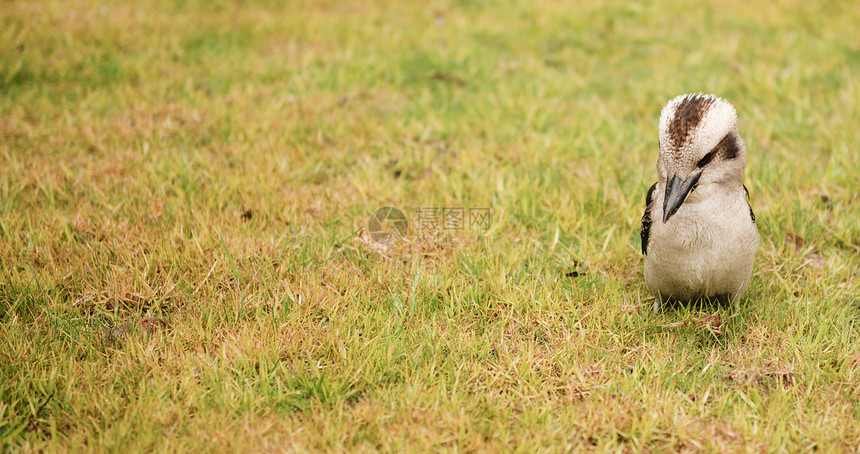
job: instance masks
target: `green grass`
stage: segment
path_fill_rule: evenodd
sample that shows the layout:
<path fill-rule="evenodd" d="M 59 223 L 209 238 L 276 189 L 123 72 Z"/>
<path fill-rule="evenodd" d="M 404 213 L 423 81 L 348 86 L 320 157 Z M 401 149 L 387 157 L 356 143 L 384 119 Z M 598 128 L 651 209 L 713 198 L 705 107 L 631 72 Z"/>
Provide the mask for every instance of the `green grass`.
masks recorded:
<path fill-rule="evenodd" d="M 3 450 L 314 451 L 550 451 L 592 449 L 603 451 L 842 451 L 860 445 L 860 283 L 860 182 L 860 12 L 852 2 L 587 2 L 367 2 L 89 1 L 5 2 L 0 11 L 0 442 Z M 652 315 L 637 235 L 646 190 L 656 178 L 657 118 L 664 103 L 679 93 L 715 92 L 736 105 L 749 156 L 746 178 L 762 239 L 751 286 L 739 309 L 681 307 Z M 399 206 L 413 222 L 418 207 L 490 208 L 492 225 L 480 242 L 459 245 L 411 241 L 377 248 L 364 228 L 375 208 Z M 799 248 L 785 243 L 788 232 L 805 239 Z"/>

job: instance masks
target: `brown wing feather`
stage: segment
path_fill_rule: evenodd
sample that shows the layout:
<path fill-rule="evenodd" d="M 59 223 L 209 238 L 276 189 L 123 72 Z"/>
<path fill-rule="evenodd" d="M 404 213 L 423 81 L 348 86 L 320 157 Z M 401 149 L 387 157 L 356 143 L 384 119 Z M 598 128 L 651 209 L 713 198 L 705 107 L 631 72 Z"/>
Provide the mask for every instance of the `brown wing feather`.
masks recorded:
<path fill-rule="evenodd" d="M 641 240 L 641 247 L 643 255 L 647 255 L 647 248 L 650 235 L 650 230 L 652 222 L 651 218 L 652 202 L 652 197 L 658 183 L 654 183 L 647 192 L 646 199 L 646 209 L 642 217 L 641 222 L 640 234 Z"/>

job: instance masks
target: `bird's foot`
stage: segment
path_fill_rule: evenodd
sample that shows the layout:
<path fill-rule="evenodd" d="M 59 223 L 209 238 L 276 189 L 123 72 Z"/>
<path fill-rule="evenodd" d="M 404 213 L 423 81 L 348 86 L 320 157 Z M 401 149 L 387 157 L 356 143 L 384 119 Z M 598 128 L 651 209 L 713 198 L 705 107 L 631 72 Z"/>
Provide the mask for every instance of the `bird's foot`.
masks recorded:
<path fill-rule="evenodd" d="M 659 297 L 655 297 L 652 309 L 653 313 L 657 314 L 660 310 L 661 306 L 661 300 Z"/>

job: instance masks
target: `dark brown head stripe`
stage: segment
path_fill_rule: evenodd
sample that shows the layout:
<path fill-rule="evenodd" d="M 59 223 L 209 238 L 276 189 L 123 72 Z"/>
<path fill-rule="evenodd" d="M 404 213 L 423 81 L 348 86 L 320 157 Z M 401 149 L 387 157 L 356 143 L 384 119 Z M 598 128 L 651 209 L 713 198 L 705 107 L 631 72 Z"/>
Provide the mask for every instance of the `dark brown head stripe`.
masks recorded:
<path fill-rule="evenodd" d="M 740 151 L 738 141 L 734 134 L 730 132 L 709 152 L 701 158 L 697 164 L 697 168 L 702 168 L 708 165 L 715 157 L 719 157 L 724 160 L 736 159 Z"/>
<path fill-rule="evenodd" d="M 670 144 L 675 150 L 684 145 L 689 136 L 691 131 L 695 129 L 701 121 L 708 109 L 714 101 L 714 98 L 704 96 L 696 94 L 692 94 L 687 96 L 680 101 L 674 113 L 674 117 L 670 122 L 668 130 L 668 136 Z"/>
<path fill-rule="evenodd" d="M 733 133 L 729 133 L 721 140 L 715 148 L 725 161 L 737 158 L 740 151 L 740 147 L 737 139 Z"/>

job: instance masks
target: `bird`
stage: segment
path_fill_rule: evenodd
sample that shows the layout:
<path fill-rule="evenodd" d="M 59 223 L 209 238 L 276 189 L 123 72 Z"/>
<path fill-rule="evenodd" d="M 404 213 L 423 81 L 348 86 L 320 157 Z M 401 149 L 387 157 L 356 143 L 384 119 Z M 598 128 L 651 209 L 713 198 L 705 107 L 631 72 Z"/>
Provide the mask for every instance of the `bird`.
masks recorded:
<path fill-rule="evenodd" d="M 641 220 L 641 245 L 644 256 L 644 280 L 654 299 L 653 311 L 658 312 L 662 304 L 671 301 L 688 302 L 705 299 L 713 299 L 732 303 L 737 311 L 740 299 L 749 286 L 759 241 L 755 215 L 749 203 L 749 192 L 743 182 L 746 162 L 746 146 L 738 130 L 736 109 L 727 101 L 712 94 L 692 93 L 676 96 L 662 109 L 659 121 L 659 156 L 657 160 L 658 181 L 647 191 L 646 208 Z"/>

